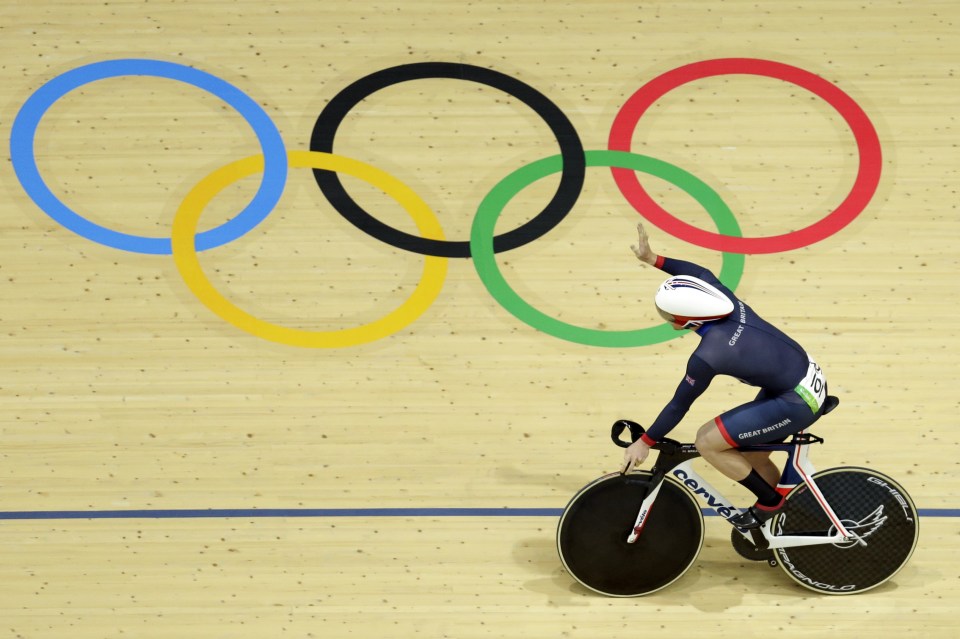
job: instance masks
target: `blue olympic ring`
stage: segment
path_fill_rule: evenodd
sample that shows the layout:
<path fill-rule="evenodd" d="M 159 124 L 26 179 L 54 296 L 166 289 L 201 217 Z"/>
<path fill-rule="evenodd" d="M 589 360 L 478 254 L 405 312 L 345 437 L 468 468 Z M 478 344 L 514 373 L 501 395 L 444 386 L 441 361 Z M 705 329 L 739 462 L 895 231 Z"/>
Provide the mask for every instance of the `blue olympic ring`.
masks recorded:
<path fill-rule="evenodd" d="M 39 173 L 34 154 L 35 135 L 42 117 L 55 102 L 72 90 L 95 81 L 120 76 L 151 76 L 175 80 L 197 87 L 218 97 L 236 110 L 252 128 L 261 146 L 265 164 L 262 182 L 251 202 L 237 215 L 221 225 L 198 234 L 196 240 L 197 250 L 204 250 L 223 245 L 249 232 L 268 216 L 279 201 L 285 186 L 288 168 L 285 145 L 276 126 L 263 109 L 251 98 L 229 83 L 211 74 L 176 63 L 147 59 L 120 59 L 97 62 L 73 69 L 54 78 L 39 88 L 22 106 L 13 123 L 10 141 L 11 157 L 14 170 L 23 188 L 34 202 L 53 219 L 72 231 L 101 244 L 126 251 L 151 254 L 172 254 L 171 239 L 138 236 L 109 229 L 94 223 L 74 212 L 52 193 Z"/>

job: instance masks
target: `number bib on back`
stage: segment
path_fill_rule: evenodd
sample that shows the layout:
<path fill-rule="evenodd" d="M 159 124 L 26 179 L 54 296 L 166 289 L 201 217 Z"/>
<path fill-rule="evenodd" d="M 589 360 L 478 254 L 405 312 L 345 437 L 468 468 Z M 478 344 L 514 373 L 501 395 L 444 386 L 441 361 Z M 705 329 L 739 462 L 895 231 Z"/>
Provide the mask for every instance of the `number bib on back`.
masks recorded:
<path fill-rule="evenodd" d="M 814 413 L 820 410 L 826 398 L 826 381 L 824 373 L 818 364 L 808 355 L 809 365 L 806 375 L 794 390 L 801 396 Z"/>

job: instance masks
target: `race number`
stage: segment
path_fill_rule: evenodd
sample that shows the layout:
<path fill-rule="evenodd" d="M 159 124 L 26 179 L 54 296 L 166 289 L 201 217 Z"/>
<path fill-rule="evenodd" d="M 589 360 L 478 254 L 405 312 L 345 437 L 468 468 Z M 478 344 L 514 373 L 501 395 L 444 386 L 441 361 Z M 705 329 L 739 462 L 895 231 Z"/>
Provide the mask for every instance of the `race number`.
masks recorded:
<path fill-rule="evenodd" d="M 825 376 L 821 368 L 813 359 L 808 356 L 809 362 L 809 366 L 806 374 L 802 381 L 797 386 L 795 390 L 804 400 L 814 413 L 818 412 L 826 399 L 826 388 L 827 388 Z"/>

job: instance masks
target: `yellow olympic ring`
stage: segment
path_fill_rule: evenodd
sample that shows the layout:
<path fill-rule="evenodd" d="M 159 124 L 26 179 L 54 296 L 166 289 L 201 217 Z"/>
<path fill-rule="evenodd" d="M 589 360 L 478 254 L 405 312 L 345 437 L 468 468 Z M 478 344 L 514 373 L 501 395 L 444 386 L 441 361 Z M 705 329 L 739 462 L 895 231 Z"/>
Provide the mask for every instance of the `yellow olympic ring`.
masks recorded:
<path fill-rule="evenodd" d="M 366 325 L 334 331 L 311 331 L 280 326 L 257 318 L 236 306 L 217 291 L 202 271 L 195 246 L 195 239 L 200 216 L 212 199 L 225 188 L 238 180 L 264 170 L 264 155 L 255 155 L 229 164 L 215 171 L 200 181 L 186 196 L 177 211 L 172 228 L 172 251 L 178 271 L 194 295 L 213 312 L 231 324 L 257 337 L 292 346 L 327 348 L 352 346 L 373 341 L 398 331 L 413 322 L 430 306 L 440 293 L 447 273 L 447 258 L 426 255 L 422 276 L 414 292 L 403 304 L 387 315 Z M 422 237 L 438 240 L 445 239 L 440 223 L 428 205 L 407 186 L 385 172 L 353 159 L 322 152 L 293 151 L 286 154 L 290 168 L 313 168 L 343 172 L 367 182 L 398 202 L 413 219 Z"/>

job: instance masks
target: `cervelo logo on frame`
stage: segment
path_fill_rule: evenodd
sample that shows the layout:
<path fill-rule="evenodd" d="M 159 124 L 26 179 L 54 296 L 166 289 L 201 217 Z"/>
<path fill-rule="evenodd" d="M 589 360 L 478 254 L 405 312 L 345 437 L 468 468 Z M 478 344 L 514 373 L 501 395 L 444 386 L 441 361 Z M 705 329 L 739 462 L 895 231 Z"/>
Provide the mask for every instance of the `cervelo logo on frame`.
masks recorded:
<path fill-rule="evenodd" d="M 585 150 L 571 122 L 553 102 L 528 84 L 494 70 L 461 63 L 427 62 L 400 65 L 367 75 L 342 90 L 325 107 L 316 121 L 308 150 L 288 152 L 273 121 L 252 98 L 215 75 L 176 63 L 146 59 L 107 60 L 72 69 L 45 83 L 24 102 L 13 123 L 10 142 L 12 165 L 24 190 L 39 208 L 67 229 L 96 242 L 126 251 L 154 254 L 172 254 L 180 274 L 201 302 L 224 320 L 257 337 L 294 346 L 326 348 L 351 346 L 381 339 L 408 326 L 427 309 L 442 289 L 448 257 L 471 257 L 479 277 L 495 300 L 514 316 L 539 331 L 571 342 L 604 347 L 629 347 L 653 344 L 680 336 L 666 324 L 628 331 L 608 331 L 574 326 L 542 313 L 517 295 L 499 271 L 494 255 L 529 243 L 552 230 L 573 208 L 582 188 L 587 167 L 608 167 L 625 198 L 638 213 L 666 232 L 698 246 L 722 251 L 721 281 L 734 291 L 744 269 L 744 254 L 789 251 L 821 240 L 847 226 L 867 206 L 879 183 L 882 161 L 879 139 L 869 119 L 855 101 L 830 82 L 803 69 L 773 61 L 744 58 L 724 58 L 687 64 L 658 76 L 639 88 L 615 115 L 606 150 Z M 630 151 L 633 132 L 642 114 L 665 93 L 697 79 L 730 74 L 758 75 L 786 81 L 815 94 L 834 108 L 852 130 L 859 154 L 859 171 L 849 194 L 834 211 L 808 227 L 779 236 L 744 238 L 730 209 L 712 188 L 680 167 Z M 170 238 L 151 238 L 121 233 L 93 223 L 73 211 L 49 190 L 36 164 L 33 140 L 47 110 L 68 92 L 95 81 L 122 76 L 152 76 L 186 83 L 215 95 L 237 111 L 254 130 L 263 154 L 241 159 L 206 176 L 189 192 L 176 213 Z M 385 243 L 426 256 L 421 280 L 410 297 L 396 310 L 368 325 L 334 331 L 304 331 L 266 322 L 237 307 L 214 288 L 202 271 L 197 252 L 223 245 L 251 231 L 273 211 L 285 188 L 288 168 L 312 168 L 318 187 L 337 211 L 358 228 Z M 544 119 L 557 141 L 560 153 L 518 168 L 497 183 L 478 205 L 469 240 L 447 241 L 431 208 L 402 182 L 373 166 L 331 153 L 336 132 L 346 115 L 367 96 L 396 83 L 429 78 L 443 78 L 484 84 L 518 99 Z M 350 197 L 337 176 L 340 171 L 369 182 L 396 200 L 413 219 L 421 236 L 408 235 L 377 220 Z M 637 172 L 651 174 L 679 187 L 704 207 L 718 228 L 715 234 L 681 222 L 657 205 L 638 183 Z M 509 201 L 527 186 L 555 172 L 561 175 L 556 193 L 542 211 L 520 227 L 494 237 L 495 222 Z M 247 207 L 221 226 L 197 234 L 199 218 L 208 203 L 235 180 L 259 172 L 263 174 L 261 185 Z"/>
<path fill-rule="evenodd" d="M 692 471 L 688 468 L 679 467 L 672 471 L 673 475 L 692 491 L 694 495 L 700 497 L 723 518 L 728 519 L 740 513 L 736 507 L 725 502 L 722 496 L 712 494 L 701 484 L 702 478 L 694 473 L 695 477 L 691 477 Z"/>

